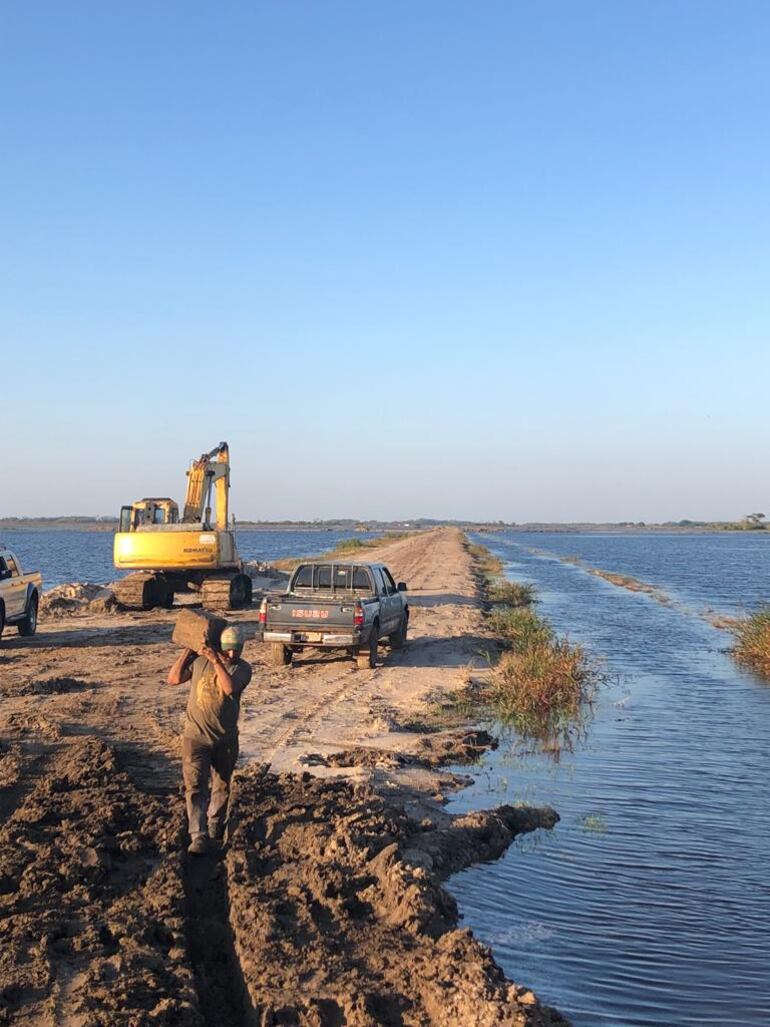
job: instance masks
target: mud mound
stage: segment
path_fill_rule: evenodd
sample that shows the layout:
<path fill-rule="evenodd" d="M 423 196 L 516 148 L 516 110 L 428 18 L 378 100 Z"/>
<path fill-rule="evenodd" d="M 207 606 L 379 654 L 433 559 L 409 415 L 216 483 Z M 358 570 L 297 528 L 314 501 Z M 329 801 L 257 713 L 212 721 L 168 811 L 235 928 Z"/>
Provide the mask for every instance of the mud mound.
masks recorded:
<path fill-rule="evenodd" d="M 0 682 L 0 695 L 8 697 L 13 696 L 36 695 L 53 695 L 75 693 L 90 689 L 94 686 L 79 679 L 68 677 L 51 677 L 53 678 L 26 680 L 7 681 Z"/>
<path fill-rule="evenodd" d="M 487 949 L 466 930 L 457 930 L 457 907 L 439 879 L 469 862 L 498 857 L 518 831 L 554 825 L 554 811 L 509 808 L 458 819 L 444 817 L 440 824 L 414 821 L 363 786 L 351 786 L 342 780 L 316 780 L 309 775 L 273 777 L 253 768 L 238 777 L 238 821 L 226 859 L 230 920 L 242 978 L 258 1023 L 298 1025 L 302 1027 L 343 1024 L 359 1027 L 471 1024 L 481 1027 L 539 1027 L 567 1023 L 558 1014 L 542 1007 L 532 995 L 507 981 Z"/>
<path fill-rule="evenodd" d="M 418 766 L 434 768 L 451 764 L 466 764 L 476 762 L 486 751 L 497 748 L 498 741 L 484 729 L 452 732 L 444 732 L 419 738 L 419 753 L 403 753 L 361 746 L 328 755 L 312 754 L 305 758 L 305 763 L 338 768 L 366 767 L 392 770 L 408 766 Z"/>
<path fill-rule="evenodd" d="M 41 598 L 40 611 L 41 615 L 57 617 L 86 613 L 97 614 L 111 612 L 116 608 L 117 602 L 111 589 L 89 583 L 70 583 L 57 586 L 45 592 Z"/>
<path fill-rule="evenodd" d="M 80 1023 L 95 1027 L 189 1024 L 196 1027 L 201 1023 L 190 967 L 185 958 L 182 871 L 178 855 L 181 820 L 178 807 L 169 813 L 167 804 L 138 792 L 117 765 L 111 749 L 90 738 L 37 756 L 34 775 L 29 771 L 27 786 L 5 796 L 6 813 L 0 835 L 0 1022 L 19 1024 Z"/>

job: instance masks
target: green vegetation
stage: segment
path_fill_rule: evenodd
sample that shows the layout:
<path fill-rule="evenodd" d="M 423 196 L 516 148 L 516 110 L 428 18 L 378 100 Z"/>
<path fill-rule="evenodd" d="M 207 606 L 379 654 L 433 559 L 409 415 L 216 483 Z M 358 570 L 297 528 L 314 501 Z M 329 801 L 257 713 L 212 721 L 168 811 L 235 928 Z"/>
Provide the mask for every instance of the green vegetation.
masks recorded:
<path fill-rule="evenodd" d="M 737 623 L 734 628 L 736 638 L 736 642 L 733 653 L 738 662 L 766 678 L 770 679 L 770 607 L 766 607 L 750 617 Z"/>
<path fill-rule="evenodd" d="M 483 682 L 478 684 L 474 698 L 493 714 L 512 726 L 520 736 L 537 740 L 552 751 L 568 743 L 572 733 L 584 722 L 586 705 L 592 700 L 603 676 L 589 658 L 584 648 L 556 635 L 551 625 L 532 608 L 537 599 L 532 585 L 504 580 L 501 575 L 503 563 L 483 546 L 467 545 L 481 578 L 483 594 L 489 605 L 486 617 L 488 627 L 503 651 Z"/>
<path fill-rule="evenodd" d="M 529 584 L 504 580 L 499 580 L 491 583 L 488 593 L 489 601 L 496 606 L 501 606 L 515 608 L 526 607 L 535 602 L 535 591 L 533 586 Z"/>
<path fill-rule="evenodd" d="M 501 560 L 493 555 L 487 547 L 480 545 L 471 543 L 466 540 L 466 549 L 473 560 L 477 571 L 489 582 L 502 572 L 504 564 Z"/>
<path fill-rule="evenodd" d="M 556 635 L 548 622 L 529 609 L 510 610 L 504 620 L 500 615 L 492 622 L 497 629 L 503 631 L 499 638 L 505 649 L 492 673 L 486 692 L 487 698 L 500 716 L 514 726 L 521 735 L 543 739 L 561 734 L 580 719 L 583 705 L 592 700 L 599 678 L 583 647 Z"/>

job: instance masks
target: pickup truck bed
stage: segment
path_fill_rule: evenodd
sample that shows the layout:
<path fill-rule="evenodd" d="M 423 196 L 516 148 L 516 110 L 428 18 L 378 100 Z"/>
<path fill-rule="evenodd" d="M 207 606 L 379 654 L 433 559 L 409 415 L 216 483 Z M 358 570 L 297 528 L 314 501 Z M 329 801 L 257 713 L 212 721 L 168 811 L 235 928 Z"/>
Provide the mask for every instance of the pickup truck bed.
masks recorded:
<path fill-rule="evenodd" d="M 306 648 L 343 649 L 356 658 L 359 667 L 375 667 L 379 641 L 387 637 L 395 649 L 405 645 L 409 613 L 405 583 L 396 584 L 387 568 L 381 564 L 317 562 L 300 564 L 293 574 L 286 593 L 266 595 L 260 610 L 260 638 L 271 646 L 272 662 L 277 665 L 288 665 L 295 654 Z"/>

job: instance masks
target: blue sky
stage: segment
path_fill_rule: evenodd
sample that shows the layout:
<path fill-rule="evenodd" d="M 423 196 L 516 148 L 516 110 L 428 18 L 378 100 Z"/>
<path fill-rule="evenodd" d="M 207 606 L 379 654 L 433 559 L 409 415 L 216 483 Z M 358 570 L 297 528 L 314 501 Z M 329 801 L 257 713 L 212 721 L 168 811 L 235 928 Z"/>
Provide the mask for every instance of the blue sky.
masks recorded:
<path fill-rule="evenodd" d="M 7 378 L 0 411 L 6 473 L 0 514 L 111 513 L 142 494 L 182 494 L 187 460 L 223 439 L 232 445 L 234 510 L 239 517 L 418 516 L 553 520 L 730 517 L 770 506 L 766 455 L 770 254 L 770 5 L 750 2 L 430 2 L 36 3 L 7 3 L 0 14 L 0 341 Z"/>

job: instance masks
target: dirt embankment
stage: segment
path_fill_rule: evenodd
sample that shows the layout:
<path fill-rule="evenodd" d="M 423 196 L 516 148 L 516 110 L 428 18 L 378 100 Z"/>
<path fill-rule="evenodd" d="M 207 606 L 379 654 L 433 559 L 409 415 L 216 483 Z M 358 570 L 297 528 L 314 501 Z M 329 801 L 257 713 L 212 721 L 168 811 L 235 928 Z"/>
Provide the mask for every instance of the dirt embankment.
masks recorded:
<path fill-rule="evenodd" d="M 242 731 L 245 768 L 238 775 L 230 844 L 222 858 L 189 859 L 184 852 L 184 814 L 179 785 L 178 727 L 185 696 L 162 683 L 174 653 L 169 644 L 175 613 L 77 615 L 44 621 L 35 640 L 6 636 L 0 646 L 0 815 L 0 1022 L 81 1027 L 115 1025 L 378 1025 L 544 1025 L 565 1023 L 527 991 L 506 980 L 487 948 L 458 926 L 455 904 L 440 882 L 471 862 L 499 857 L 516 833 L 555 823 L 554 811 L 509 808 L 452 818 L 441 807 L 440 794 L 462 782 L 437 766 L 476 755 L 492 742 L 479 733 L 424 732 L 425 700 L 462 685 L 486 646 L 473 572 L 458 532 L 446 529 L 393 544 L 366 557 L 385 559 L 410 584 L 412 641 L 402 653 L 382 651 L 382 666 L 362 672 L 340 656 L 302 657 L 294 668 L 268 668 L 256 644 L 245 651 L 256 671 L 244 704 Z M 255 609 L 237 619 L 255 620 Z"/>

